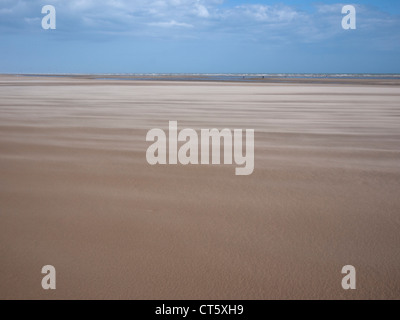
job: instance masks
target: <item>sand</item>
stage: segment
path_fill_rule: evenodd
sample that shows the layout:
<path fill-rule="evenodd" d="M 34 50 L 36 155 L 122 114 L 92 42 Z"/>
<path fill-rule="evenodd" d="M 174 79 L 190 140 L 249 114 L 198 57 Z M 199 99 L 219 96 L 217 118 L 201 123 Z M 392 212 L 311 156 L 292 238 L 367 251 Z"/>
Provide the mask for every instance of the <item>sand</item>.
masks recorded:
<path fill-rule="evenodd" d="M 46 78 L 0 76 L 0 299 L 384 299 L 400 299 L 400 84 L 374 81 L 341 84 L 292 82 L 288 83 L 262 83 L 100 80 L 77 77 Z M 166 165 L 150 166 L 146 161 L 146 150 L 150 143 L 145 141 L 146 132 L 155 127 L 167 128 L 169 120 L 177 120 L 179 128 L 255 129 L 255 170 L 251 176 L 235 176 L 234 165 Z M 57 290 L 42 290 L 41 267 L 53 264 L 57 273 Z M 344 265 L 353 265 L 357 272 L 357 290 L 343 290 L 341 269 Z"/>

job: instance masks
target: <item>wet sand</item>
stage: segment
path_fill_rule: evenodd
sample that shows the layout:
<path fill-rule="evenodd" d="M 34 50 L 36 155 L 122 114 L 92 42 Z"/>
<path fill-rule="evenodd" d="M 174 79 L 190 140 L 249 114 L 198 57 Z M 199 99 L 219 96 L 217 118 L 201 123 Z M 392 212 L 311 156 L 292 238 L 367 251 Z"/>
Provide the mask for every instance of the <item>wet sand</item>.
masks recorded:
<path fill-rule="evenodd" d="M 259 82 L 249 83 L 227 82 L 98 80 L 81 77 L 39 78 L 0 75 L 0 299 L 363 299 L 400 299 L 400 83 L 375 80 L 332 84 L 323 81 L 311 84 L 299 80 L 288 83 Z M 234 165 L 149 165 L 146 160 L 146 132 L 153 128 L 168 128 L 168 120 L 178 120 L 178 128 L 255 129 L 255 170 L 251 176 L 235 176 Z M 41 267 L 52 264 L 57 270 L 57 289 L 45 291 L 41 286 Z M 357 290 L 343 290 L 341 269 L 344 265 L 353 265 L 357 272 Z"/>

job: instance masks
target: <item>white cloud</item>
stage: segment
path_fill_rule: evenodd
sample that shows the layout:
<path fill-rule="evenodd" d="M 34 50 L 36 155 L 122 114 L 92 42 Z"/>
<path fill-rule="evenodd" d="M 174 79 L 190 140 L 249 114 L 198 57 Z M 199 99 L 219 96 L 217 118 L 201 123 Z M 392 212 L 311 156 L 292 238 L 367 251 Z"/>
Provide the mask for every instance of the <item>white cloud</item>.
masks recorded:
<path fill-rule="evenodd" d="M 209 12 L 205 6 L 200 4 L 197 4 L 196 7 L 197 11 L 197 15 L 200 17 L 204 18 L 208 18 L 210 16 Z"/>
<path fill-rule="evenodd" d="M 33 24 L 31 23 L 36 23 L 41 21 L 41 19 L 37 17 L 33 18 L 24 18 L 24 22 L 25 21 L 28 23 Z"/>
<path fill-rule="evenodd" d="M 173 27 L 180 27 L 191 28 L 194 26 L 189 24 L 175 21 L 176 20 L 172 20 L 168 22 L 159 22 L 149 23 L 148 25 L 159 27 L 168 27 L 166 28 Z"/>
<path fill-rule="evenodd" d="M 316 6 L 318 13 L 324 14 L 329 13 L 334 13 L 341 12 L 341 8 L 345 5 L 343 4 L 338 3 L 336 4 L 317 4 Z"/>

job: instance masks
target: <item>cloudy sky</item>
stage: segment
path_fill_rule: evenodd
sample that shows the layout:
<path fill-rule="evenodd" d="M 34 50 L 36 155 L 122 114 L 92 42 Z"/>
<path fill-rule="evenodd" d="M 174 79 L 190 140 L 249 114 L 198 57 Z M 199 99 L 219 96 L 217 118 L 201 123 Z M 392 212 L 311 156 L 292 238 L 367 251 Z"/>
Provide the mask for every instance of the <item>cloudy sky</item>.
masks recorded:
<path fill-rule="evenodd" d="M 400 0 L 361 0 L 353 2 L 298 0 L 90 0 L 0 0 L 0 73 L 400 73 Z M 355 5 L 357 15 L 357 30 L 342 30 L 342 7 L 347 4 Z M 56 30 L 42 30 L 41 20 L 45 15 L 41 13 L 42 7 L 49 4 L 56 8 Z"/>

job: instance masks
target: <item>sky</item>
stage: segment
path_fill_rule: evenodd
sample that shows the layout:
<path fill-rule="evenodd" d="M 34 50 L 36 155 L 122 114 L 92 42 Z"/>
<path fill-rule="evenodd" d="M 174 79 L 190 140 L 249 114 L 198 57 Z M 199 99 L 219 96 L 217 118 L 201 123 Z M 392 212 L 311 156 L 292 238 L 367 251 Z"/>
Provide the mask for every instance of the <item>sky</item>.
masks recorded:
<path fill-rule="evenodd" d="M 0 73 L 319 73 L 400 73 L 400 0 L 361 0 L 354 2 L 299 0 L 107 0 L 0 0 Z M 353 5 L 356 10 L 356 30 L 343 30 L 342 25 L 342 9 L 343 5 Z M 56 29 L 42 29 L 42 7 L 46 5 L 53 5 L 56 10 Z"/>

